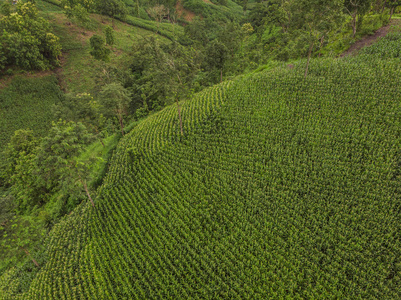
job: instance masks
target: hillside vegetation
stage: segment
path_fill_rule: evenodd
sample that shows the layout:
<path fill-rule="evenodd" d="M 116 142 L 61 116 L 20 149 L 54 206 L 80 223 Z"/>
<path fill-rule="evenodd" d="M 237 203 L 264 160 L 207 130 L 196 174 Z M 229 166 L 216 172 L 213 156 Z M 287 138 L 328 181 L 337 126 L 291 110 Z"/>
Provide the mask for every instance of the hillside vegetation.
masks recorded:
<path fill-rule="evenodd" d="M 19 129 L 30 129 L 35 131 L 36 135 L 41 136 L 45 134 L 51 125 L 52 115 L 50 108 L 55 104 L 60 102 L 62 98 L 62 94 L 56 79 L 52 75 L 42 77 L 32 78 L 15 77 L 12 81 L 6 88 L 3 88 L 0 94 L 0 151 L 7 143 L 14 132 Z"/>
<path fill-rule="evenodd" d="M 92 209 L 89 203 L 83 204 L 54 227 L 46 242 L 45 263 L 31 282 L 21 285 L 22 274 L 15 268 L 4 273 L 0 280 L 0 295 L 5 299 L 228 299 L 261 298 L 338 299 L 400 299 L 401 281 L 400 197 L 401 127 L 401 61 L 399 49 L 401 34 L 394 32 L 354 58 L 312 60 L 308 78 L 304 78 L 305 60 L 297 62 L 292 69 L 285 66 L 236 79 L 206 90 L 181 104 L 183 120 L 184 137 L 180 133 L 176 107 L 170 106 L 141 122 L 119 144 L 113 156 L 108 173 L 96 199 L 96 208 Z"/>

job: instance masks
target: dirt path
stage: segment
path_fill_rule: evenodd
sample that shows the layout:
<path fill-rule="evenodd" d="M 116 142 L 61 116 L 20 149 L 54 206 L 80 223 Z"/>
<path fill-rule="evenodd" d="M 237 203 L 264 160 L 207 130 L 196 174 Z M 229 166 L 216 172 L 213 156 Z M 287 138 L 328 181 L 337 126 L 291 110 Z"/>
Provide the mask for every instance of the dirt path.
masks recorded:
<path fill-rule="evenodd" d="M 392 25 L 401 25 L 401 20 L 394 20 L 389 24 L 379 29 L 372 35 L 366 37 L 360 40 L 355 42 L 349 49 L 340 55 L 340 57 L 342 57 L 355 54 L 364 47 L 369 46 L 376 42 L 379 38 L 386 36 L 390 29 Z"/>

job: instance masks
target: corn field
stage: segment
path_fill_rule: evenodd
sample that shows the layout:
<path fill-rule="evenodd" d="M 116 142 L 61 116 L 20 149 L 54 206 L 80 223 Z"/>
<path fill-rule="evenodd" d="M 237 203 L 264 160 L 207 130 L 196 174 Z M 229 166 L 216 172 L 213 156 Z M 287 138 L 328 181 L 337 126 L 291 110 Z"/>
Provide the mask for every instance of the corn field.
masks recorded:
<path fill-rule="evenodd" d="M 299 62 L 293 69 L 283 68 L 242 77 L 209 89 L 181 104 L 185 134 L 181 138 L 176 106 L 169 107 L 143 121 L 122 140 L 114 154 L 104 183 L 99 189 L 95 209 L 84 203 L 54 228 L 47 240 L 47 262 L 32 281 L 28 290 L 21 294 L 12 269 L 0 278 L 0 298 L 5 299 L 379 299 L 401 299 L 401 60 L 389 50 L 394 44 L 386 42 L 355 57 L 312 60 L 308 78 L 303 77 L 304 61 Z"/>

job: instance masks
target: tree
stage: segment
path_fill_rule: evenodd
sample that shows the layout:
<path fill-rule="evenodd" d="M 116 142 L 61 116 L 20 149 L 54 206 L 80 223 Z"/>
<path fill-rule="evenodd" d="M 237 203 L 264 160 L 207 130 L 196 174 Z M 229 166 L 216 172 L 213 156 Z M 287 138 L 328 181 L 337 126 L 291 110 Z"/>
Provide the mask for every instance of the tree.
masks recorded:
<path fill-rule="evenodd" d="M 113 46 L 114 44 L 114 31 L 112 27 L 110 26 L 106 26 L 105 31 L 104 29 L 106 40 L 106 44 L 110 46 Z"/>
<path fill-rule="evenodd" d="M 85 10 L 89 12 L 93 12 L 95 8 L 96 4 L 94 0 L 61 0 L 61 3 L 62 7 L 73 8 L 78 5 L 82 6 Z"/>
<path fill-rule="evenodd" d="M 186 36 L 197 44 L 202 45 L 206 45 L 209 40 L 206 33 L 206 23 L 204 19 L 200 19 L 199 17 L 195 17 L 189 24 L 184 27 L 184 32 Z"/>
<path fill-rule="evenodd" d="M 142 107 L 147 107 L 151 109 L 158 109 L 169 103 L 176 102 L 176 92 L 177 90 L 180 98 L 184 97 L 191 89 L 196 88 L 194 80 L 196 74 L 199 70 L 200 62 L 200 52 L 191 47 L 182 47 L 177 41 L 167 45 L 159 43 L 158 40 L 151 36 L 150 38 L 144 38 L 139 42 L 134 45 L 131 65 L 132 75 L 126 85 L 133 93 L 134 104 L 142 104 Z M 176 74 L 179 74 L 182 83 L 182 86 Z"/>
<path fill-rule="evenodd" d="M 77 197 L 81 197 L 83 191 L 86 195 L 91 204 L 94 209 L 95 207 L 94 201 L 89 190 L 88 182 L 93 179 L 91 169 L 95 162 L 98 158 L 91 158 L 82 160 L 77 157 L 74 157 L 69 160 L 68 164 L 64 164 L 64 168 L 63 170 L 61 179 L 62 183 L 62 189 L 65 193 L 70 195 L 74 194 L 78 194 Z"/>
<path fill-rule="evenodd" d="M 94 140 L 94 136 L 88 132 L 85 126 L 79 122 L 77 123 L 70 121 L 69 122 L 60 120 L 57 123 L 53 122 L 53 125 L 48 134 L 41 142 L 35 159 L 36 167 L 37 182 L 48 190 L 50 191 L 59 190 L 63 185 L 63 178 L 65 178 L 65 171 L 72 163 L 75 157 L 79 156 L 88 144 Z"/>
<path fill-rule="evenodd" d="M 105 125 L 105 117 L 101 114 L 100 109 L 100 105 L 89 93 L 71 94 L 71 93 L 64 96 L 64 100 L 60 103 L 53 106 L 52 111 L 55 120 L 62 119 L 69 121 L 77 122 L 81 122 L 93 133 L 94 133 L 104 147 L 104 144 L 102 138 L 102 131 Z"/>
<path fill-rule="evenodd" d="M 23 253 L 31 260 L 36 267 L 40 268 L 40 265 L 37 260 L 43 260 L 43 258 L 34 254 L 32 255 L 35 251 L 30 252 L 28 249 L 35 250 L 41 246 L 37 244 L 45 233 L 43 227 L 42 229 L 35 219 L 30 216 L 23 216 L 17 217 L 15 214 L 11 219 L 7 220 L 6 224 L 0 227 L 2 237 L 0 240 L 0 247 L 4 249 L 2 254 L 5 254 L 4 250 L 8 250 L 10 254 L 5 256 L 6 262 L 12 252 L 13 259 Z M 36 256 L 36 259 L 33 257 Z"/>
<path fill-rule="evenodd" d="M 40 205 L 46 193 L 40 192 L 35 183 L 35 165 L 34 161 L 36 156 L 39 140 L 34 135 L 33 131 L 29 130 L 17 130 L 3 151 L 0 170 L 0 176 L 5 184 L 5 186 L 9 186 L 11 191 L 15 198 L 16 210 L 20 212 L 24 212 L 36 205 Z"/>
<path fill-rule="evenodd" d="M 159 25 L 160 23 L 164 18 L 165 17 L 169 15 L 169 9 L 167 8 L 163 5 L 157 5 L 149 9 L 149 15 L 156 20 L 157 26 L 157 31 L 159 31 Z"/>
<path fill-rule="evenodd" d="M 38 11 L 35 5 L 30 2 L 25 3 L 19 2 L 16 7 L 16 12 L 5 16 L 0 17 L 0 50 L 1 54 L 0 63 L 0 68 L 9 65 L 14 65 L 27 70 L 36 69 L 44 70 L 59 64 L 58 58 L 61 54 L 61 46 L 58 39 L 51 31 L 50 23 L 43 18 L 38 16 Z"/>
<path fill-rule="evenodd" d="M 222 83 L 223 73 L 223 69 L 229 52 L 226 46 L 221 42 L 217 40 L 215 40 L 209 44 L 205 51 L 206 51 L 206 62 L 210 70 L 216 69 L 219 71 L 220 75 L 220 80 Z"/>
<path fill-rule="evenodd" d="M 75 20 L 79 25 L 84 27 L 86 28 L 90 28 L 91 21 L 88 10 L 83 6 L 81 4 L 77 4 L 76 6 L 70 7 L 66 6 L 65 9 L 65 13 L 67 17 L 71 20 Z"/>
<path fill-rule="evenodd" d="M 12 11 L 12 7 L 10 3 L 8 1 L 4 1 L 0 6 L 0 13 L 4 15 L 4 16 L 8 16 L 10 15 Z"/>
<path fill-rule="evenodd" d="M 345 12 L 349 15 L 351 16 L 351 26 L 353 30 L 353 37 L 355 37 L 357 30 L 357 17 L 360 16 L 360 17 L 366 14 L 370 9 L 372 2 L 372 0 L 345 0 L 344 4 Z"/>
<path fill-rule="evenodd" d="M 36 139 L 32 130 L 25 130 L 21 129 L 14 132 L 14 134 L 9 142 L 3 151 L 1 161 L 2 165 L 0 169 L 2 172 L 0 173 L 3 178 L 8 179 L 15 173 L 15 169 L 19 159 L 21 155 L 26 155 L 34 153 L 36 148 L 38 144 L 38 140 Z"/>
<path fill-rule="evenodd" d="M 125 19 L 128 12 L 125 3 L 120 0 L 97 0 L 96 4 L 96 8 L 99 13 L 113 18 L 117 17 L 124 20 Z"/>
<path fill-rule="evenodd" d="M 100 104 L 102 105 L 104 114 L 107 117 L 116 116 L 118 120 L 120 127 L 122 135 L 124 135 L 124 121 L 123 123 L 124 118 L 128 113 L 129 106 L 132 99 L 131 99 L 129 91 L 124 88 L 120 83 L 112 83 L 104 86 L 100 93 Z"/>
<path fill-rule="evenodd" d="M 343 21 L 343 0 L 300 0 L 292 3 L 290 9 L 292 13 L 291 28 L 298 38 L 304 41 L 308 45 L 307 64 L 305 70 L 305 78 L 307 77 L 310 61 L 314 47 L 318 47 L 323 44 L 323 42 L 330 32 L 335 30 L 340 26 Z"/>
<path fill-rule="evenodd" d="M 386 5 L 390 10 L 390 14 L 389 21 L 391 21 L 391 20 L 396 8 L 400 6 L 401 6 L 401 1 L 399 0 L 389 0 L 385 3 L 385 7 Z"/>
<path fill-rule="evenodd" d="M 104 38 L 98 35 L 93 35 L 90 39 L 91 50 L 90 53 L 95 59 L 103 60 L 104 61 L 108 61 L 109 59 L 110 49 L 106 48 L 105 46 L 105 42 Z"/>

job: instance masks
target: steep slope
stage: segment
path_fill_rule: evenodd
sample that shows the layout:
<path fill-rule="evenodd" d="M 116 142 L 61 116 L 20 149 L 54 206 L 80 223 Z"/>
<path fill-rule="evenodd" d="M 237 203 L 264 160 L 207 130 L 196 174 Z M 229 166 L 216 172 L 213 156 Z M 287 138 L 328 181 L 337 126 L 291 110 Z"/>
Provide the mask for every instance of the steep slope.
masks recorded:
<path fill-rule="evenodd" d="M 185 136 L 180 137 L 176 106 L 171 106 L 143 121 L 123 139 L 114 155 L 104 184 L 98 192 L 95 210 L 85 203 L 55 227 L 48 241 L 47 261 L 29 287 L 20 288 L 15 269 L 0 278 L 0 294 L 5 299 L 257 299 L 275 298 L 328 299 L 334 298 L 367 299 L 373 298 L 398 299 L 401 295 L 401 199 L 400 195 L 401 127 L 401 67 L 399 51 L 400 35 L 393 34 L 354 58 L 312 60 L 309 78 L 303 79 L 304 61 L 299 62 L 293 69 L 281 68 L 241 78 L 207 90 L 182 104 Z"/>

